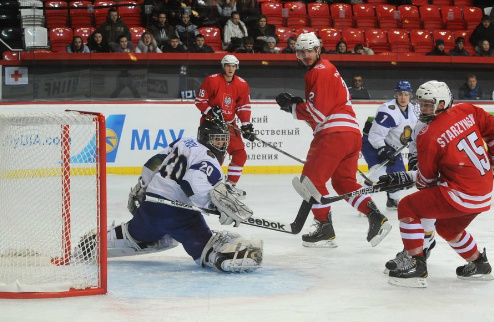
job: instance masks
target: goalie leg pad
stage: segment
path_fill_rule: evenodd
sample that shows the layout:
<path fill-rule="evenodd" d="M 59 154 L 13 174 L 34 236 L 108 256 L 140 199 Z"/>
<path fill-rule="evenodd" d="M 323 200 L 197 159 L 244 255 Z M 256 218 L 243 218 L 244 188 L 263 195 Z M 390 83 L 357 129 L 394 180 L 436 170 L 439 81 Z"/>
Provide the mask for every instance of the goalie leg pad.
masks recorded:
<path fill-rule="evenodd" d="M 230 191 L 225 183 L 219 183 L 210 191 L 210 195 L 212 203 L 216 206 L 219 211 L 227 217 L 233 220 L 229 223 L 235 221 L 237 226 L 243 221 L 247 220 L 253 215 L 253 211 L 247 206 L 235 197 Z"/>
<path fill-rule="evenodd" d="M 140 255 L 158 252 L 170 249 L 177 247 L 179 243 L 169 235 L 165 235 L 159 240 L 151 242 L 141 242 L 136 240 L 129 234 L 128 230 L 127 223 L 122 223 L 121 226 L 115 226 L 114 223 L 108 233 L 107 240 L 108 238 L 108 258 L 115 257 L 129 256 L 136 255 Z M 122 238 L 117 238 L 117 231 L 120 227 Z"/>
<path fill-rule="evenodd" d="M 243 238 L 238 234 L 226 231 L 214 232 L 212 236 L 204 248 L 200 260 L 202 267 L 209 267 L 222 272 L 239 272 L 237 273 L 251 272 L 261 267 L 263 252 L 263 242 L 259 239 L 249 239 Z"/>

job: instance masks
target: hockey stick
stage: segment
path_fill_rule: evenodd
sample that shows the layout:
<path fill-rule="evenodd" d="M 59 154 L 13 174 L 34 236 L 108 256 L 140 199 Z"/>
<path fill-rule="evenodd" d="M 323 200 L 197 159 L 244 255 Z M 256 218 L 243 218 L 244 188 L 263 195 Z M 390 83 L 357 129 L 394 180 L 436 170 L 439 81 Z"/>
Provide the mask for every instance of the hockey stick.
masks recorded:
<path fill-rule="evenodd" d="M 323 197 L 308 177 L 302 176 L 300 180 L 297 176 L 291 181 L 295 189 L 304 200 L 310 203 L 329 204 L 341 200 L 357 196 L 385 191 L 396 190 L 408 188 L 414 185 L 414 182 L 410 182 L 406 183 L 389 185 L 385 183 L 360 188 L 360 189 L 341 195 L 333 197 Z"/>
<path fill-rule="evenodd" d="M 284 151 L 265 141 L 261 139 L 256 135 L 254 139 L 273 149 L 295 160 L 303 164 L 305 164 L 305 161 L 298 158 Z M 227 123 L 228 125 L 236 130 L 241 131 L 239 132 L 244 133 L 241 129 L 234 125 L 229 123 Z"/>
<path fill-rule="evenodd" d="M 294 222 L 290 224 L 282 223 L 276 221 L 272 221 L 262 218 L 251 217 L 247 220 L 241 222 L 244 224 L 266 229 L 287 233 L 292 234 L 298 234 L 301 230 L 305 222 L 306 216 L 302 221 L 297 214 L 297 217 Z M 213 215 L 220 216 L 220 213 L 216 210 L 194 206 L 177 201 L 173 201 L 162 198 L 159 198 L 147 195 L 145 200 L 150 202 L 163 204 L 179 208 L 196 211 Z"/>
<path fill-rule="evenodd" d="M 364 174 L 359 168 L 358 170 L 359 174 L 363 177 L 366 184 L 371 185 L 375 184 L 375 182 L 369 178 L 372 174 L 376 172 L 385 166 L 390 162 L 390 159 L 388 159 L 383 162 L 376 168 L 371 171 L 365 175 Z M 405 148 L 409 146 L 409 142 L 406 143 L 406 144 L 402 146 L 397 150 L 395 152 L 392 156 L 397 157 Z"/>

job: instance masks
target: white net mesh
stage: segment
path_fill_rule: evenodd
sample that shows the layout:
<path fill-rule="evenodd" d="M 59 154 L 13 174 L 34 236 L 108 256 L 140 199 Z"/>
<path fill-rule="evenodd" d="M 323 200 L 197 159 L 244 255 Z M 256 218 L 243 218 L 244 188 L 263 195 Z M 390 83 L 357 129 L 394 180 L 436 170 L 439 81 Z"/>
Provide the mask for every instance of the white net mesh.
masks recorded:
<path fill-rule="evenodd" d="M 74 256 L 74 251 L 83 236 L 90 232 L 95 233 L 98 241 L 100 206 L 99 193 L 99 156 L 97 147 L 99 128 L 97 116 L 72 112 L 62 113 L 24 114 L 0 114 L 0 292 L 61 292 L 73 289 L 85 289 L 98 287 L 100 282 L 100 258 L 96 256 L 91 258 L 78 257 Z"/>

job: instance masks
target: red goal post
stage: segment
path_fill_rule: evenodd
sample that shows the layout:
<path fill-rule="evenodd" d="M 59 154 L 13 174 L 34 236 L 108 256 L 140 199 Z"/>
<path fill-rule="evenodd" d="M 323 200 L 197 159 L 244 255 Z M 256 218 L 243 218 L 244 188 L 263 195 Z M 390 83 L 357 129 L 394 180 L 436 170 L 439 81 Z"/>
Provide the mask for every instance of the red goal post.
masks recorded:
<path fill-rule="evenodd" d="M 52 113 L 0 113 L 0 287 L 0 298 L 45 298 L 105 294 L 107 290 L 106 228 L 107 224 L 106 181 L 106 129 L 104 116 L 98 113 L 75 111 Z M 92 256 L 83 256 L 76 251 L 79 244 L 87 236 L 92 236 L 95 242 Z"/>

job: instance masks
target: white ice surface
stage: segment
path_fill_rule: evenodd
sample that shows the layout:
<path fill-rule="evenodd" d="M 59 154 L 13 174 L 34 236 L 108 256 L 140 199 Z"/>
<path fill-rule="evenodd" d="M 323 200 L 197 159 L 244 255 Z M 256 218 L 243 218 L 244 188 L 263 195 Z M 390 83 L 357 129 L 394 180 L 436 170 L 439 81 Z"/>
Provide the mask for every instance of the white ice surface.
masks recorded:
<path fill-rule="evenodd" d="M 428 289 L 403 288 L 389 285 L 383 271 L 385 262 L 395 256 L 402 248 L 395 212 L 385 211 L 385 193 L 373 195 L 376 202 L 393 224 L 393 230 L 381 244 L 372 248 L 365 238 L 368 225 L 365 217 L 360 217 L 356 211 L 343 201 L 333 204 L 333 218 L 339 247 L 332 249 L 309 249 L 301 246 L 301 235 L 311 229 L 312 214 L 300 235 L 292 235 L 244 225 L 237 228 L 220 226 L 215 215 L 206 219 L 212 228 L 233 230 L 245 235 L 264 239 L 264 267 L 252 274 L 225 274 L 198 267 L 180 246 L 172 250 L 161 253 L 108 260 L 108 295 L 72 298 L 31 300 L 0 300 L 0 322 L 21 321 L 210 321 L 272 321 L 276 322 L 303 321 L 360 321 L 364 322 L 433 321 L 494 321 L 494 282 L 474 282 L 456 279 L 455 268 L 465 262 L 440 238 L 428 262 Z M 244 175 L 238 186 L 247 191 L 248 197 L 245 201 L 254 211 L 254 216 L 278 220 L 289 223 L 294 219 L 301 200 L 291 186 L 292 175 Z M 108 201 L 109 223 L 126 221 L 131 218 L 126 209 L 128 190 L 136 183 L 136 176 L 108 176 Z M 494 219 L 492 210 L 478 216 L 468 228 L 481 248 L 486 247 L 490 258 L 494 258 Z"/>

